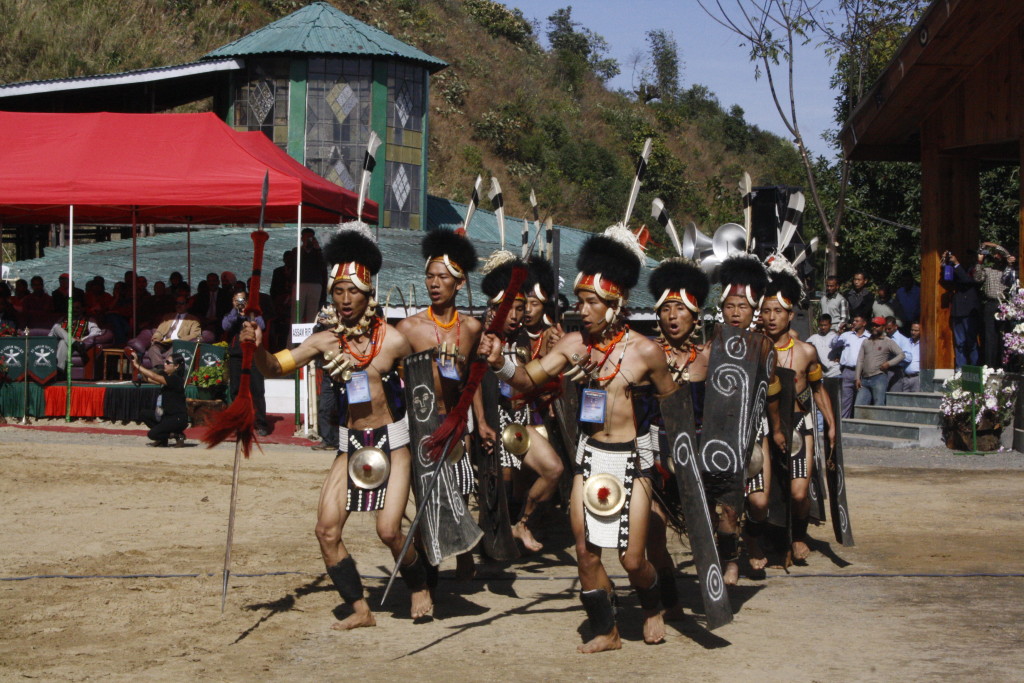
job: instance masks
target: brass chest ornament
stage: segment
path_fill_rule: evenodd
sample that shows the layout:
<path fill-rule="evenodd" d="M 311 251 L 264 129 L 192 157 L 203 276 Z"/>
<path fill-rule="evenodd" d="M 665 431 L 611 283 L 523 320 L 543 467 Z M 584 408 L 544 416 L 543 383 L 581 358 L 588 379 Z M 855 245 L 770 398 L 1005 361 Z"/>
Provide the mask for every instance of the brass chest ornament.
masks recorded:
<path fill-rule="evenodd" d="M 390 462 L 383 450 L 375 447 L 363 447 L 358 449 L 349 456 L 348 473 L 351 481 L 359 488 L 369 490 L 378 488 L 388 479 L 390 472 Z"/>

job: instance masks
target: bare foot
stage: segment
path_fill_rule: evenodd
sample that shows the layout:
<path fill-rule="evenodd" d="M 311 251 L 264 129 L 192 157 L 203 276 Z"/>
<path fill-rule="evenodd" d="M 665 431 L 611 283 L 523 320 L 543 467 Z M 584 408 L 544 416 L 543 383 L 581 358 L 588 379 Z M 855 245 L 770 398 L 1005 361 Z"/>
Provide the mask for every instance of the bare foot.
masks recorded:
<path fill-rule="evenodd" d="M 664 642 L 665 636 L 665 628 L 663 614 L 661 610 L 657 610 L 652 613 L 646 613 L 643 628 L 643 632 L 644 642 L 648 644 L 656 644 Z"/>
<path fill-rule="evenodd" d="M 809 557 L 810 549 L 806 542 L 799 540 L 794 540 L 792 544 L 792 551 L 793 559 L 800 562 L 804 561 Z"/>
<path fill-rule="evenodd" d="M 472 580 L 476 574 L 476 569 L 473 557 L 470 552 L 457 555 L 457 564 L 455 577 L 457 581 L 463 582 Z"/>
<path fill-rule="evenodd" d="M 728 562 L 725 567 L 723 579 L 725 585 L 737 585 L 739 576 L 739 568 L 737 562 Z"/>
<path fill-rule="evenodd" d="M 364 627 L 373 627 L 376 625 L 374 617 L 368 607 L 364 606 L 362 610 L 358 609 L 346 618 L 332 625 L 331 629 L 338 630 L 349 630 Z"/>
<path fill-rule="evenodd" d="M 414 620 L 420 619 L 430 615 L 433 609 L 433 604 L 432 597 L 429 590 L 426 589 L 412 593 L 411 599 L 411 615 Z"/>
<path fill-rule="evenodd" d="M 768 561 L 761 544 L 758 539 L 748 537 L 746 540 L 747 551 L 749 563 L 752 569 L 756 571 L 762 570 L 767 566 Z"/>
<path fill-rule="evenodd" d="M 621 649 L 621 642 L 617 628 L 616 626 L 610 633 L 603 635 L 596 636 L 591 640 L 577 647 L 578 652 L 585 654 L 593 653 L 610 650 L 616 650 Z"/>
<path fill-rule="evenodd" d="M 543 549 L 543 545 L 535 539 L 528 527 L 522 521 L 512 527 L 512 533 L 513 537 L 521 541 L 524 547 L 531 552 L 537 552 Z"/>
<path fill-rule="evenodd" d="M 665 620 L 670 621 L 680 620 L 686 617 L 682 606 L 676 605 L 668 608 L 664 612 L 663 617 Z"/>

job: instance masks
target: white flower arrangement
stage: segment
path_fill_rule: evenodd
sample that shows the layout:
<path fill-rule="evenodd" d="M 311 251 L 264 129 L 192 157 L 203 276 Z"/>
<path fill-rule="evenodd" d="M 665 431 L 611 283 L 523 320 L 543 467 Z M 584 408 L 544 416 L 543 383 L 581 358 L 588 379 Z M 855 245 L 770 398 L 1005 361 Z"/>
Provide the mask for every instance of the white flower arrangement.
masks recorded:
<path fill-rule="evenodd" d="M 983 381 L 984 391 L 978 395 L 964 390 L 962 386 L 962 372 L 958 370 L 942 384 L 944 395 L 940 406 L 944 424 L 950 426 L 958 422 L 969 422 L 972 406 L 974 405 L 976 425 L 987 419 L 995 424 L 1002 425 L 1008 423 L 1013 414 L 1015 396 L 1017 388 L 1015 383 L 1007 377 L 1003 370 L 984 366 L 983 371 Z"/>

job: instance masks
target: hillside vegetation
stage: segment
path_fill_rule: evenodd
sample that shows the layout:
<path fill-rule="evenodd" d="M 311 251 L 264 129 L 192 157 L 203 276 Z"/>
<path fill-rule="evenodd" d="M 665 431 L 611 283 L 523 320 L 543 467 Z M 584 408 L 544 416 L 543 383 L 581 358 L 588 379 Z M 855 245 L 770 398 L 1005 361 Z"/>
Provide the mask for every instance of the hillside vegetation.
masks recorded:
<path fill-rule="evenodd" d="M 726 111 L 704 85 L 680 83 L 673 69 L 685 55 L 676 55 L 666 26 L 650 65 L 659 74 L 636 93 L 609 92 L 603 82 L 618 66 L 603 56 L 604 39 L 574 22 L 565 8 L 533 25 L 518 12 L 490 0 L 334 0 L 335 6 L 451 64 L 432 78 L 429 192 L 465 202 L 476 174 L 495 174 L 503 183 L 509 215 L 525 215 L 530 188 L 535 188 L 543 211 L 559 222 L 597 230 L 621 218 L 636 159 L 645 136 L 656 139 L 647 179 L 633 222 L 645 221 L 651 198 L 661 196 L 679 226 L 692 219 L 707 230 L 740 217 L 740 197 L 735 185 L 745 169 L 757 184 L 801 184 L 802 172 L 790 143 L 747 124 L 738 106 Z M 7 82 L 77 76 L 187 62 L 303 6 L 297 0 L 0 0 L 0 80 Z M 547 36 L 551 49 L 541 48 L 540 35 Z"/>

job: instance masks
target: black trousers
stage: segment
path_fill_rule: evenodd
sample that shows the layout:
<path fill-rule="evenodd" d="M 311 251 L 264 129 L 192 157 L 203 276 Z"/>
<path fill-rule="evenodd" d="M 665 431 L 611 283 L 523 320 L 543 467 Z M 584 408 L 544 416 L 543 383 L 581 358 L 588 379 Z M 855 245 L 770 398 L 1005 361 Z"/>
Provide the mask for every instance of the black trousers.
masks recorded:
<path fill-rule="evenodd" d="M 166 443 L 170 436 L 177 433 L 183 433 L 187 427 L 189 422 L 187 414 L 173 415 L 164 414 L 158 422 L 154 411 L 150 410 L 145 410 L 140 413 L 141 420 L 149 427 L 149 431 L 147 435 L 150 440 Z"/>
<path fill-rule="evenodd" d="M 255 427 L 267 427 L 264 378 L 256 366 L 254 361 L 250 371 L 250 387 L 255 413 Z M 241 371 L 241 356 L 229 356 L 230 389 L 232 397 L 237 396 L 240 387 Z"/>
<path fill-rule="evenodd" d="M 982 304 L 982 321 L 981 330 L 983 357 L 982 362 L 989 367 L 998 368 L 1002 366 L 1002 342 L 1001 321 L 996 320 L 995 316 L 998 310 L 999 301 L 992 299 L 986 299 Z"/>

